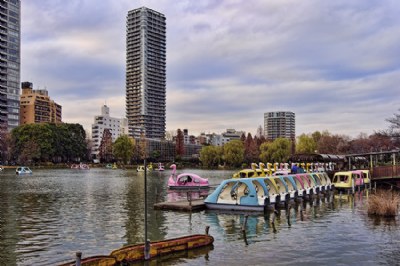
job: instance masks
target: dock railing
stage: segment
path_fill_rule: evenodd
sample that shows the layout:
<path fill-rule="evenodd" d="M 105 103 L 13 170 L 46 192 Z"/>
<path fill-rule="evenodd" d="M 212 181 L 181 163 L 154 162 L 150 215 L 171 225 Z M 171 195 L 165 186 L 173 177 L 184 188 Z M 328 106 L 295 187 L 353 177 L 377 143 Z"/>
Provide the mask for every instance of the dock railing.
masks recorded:
<path fill-rule="evenodd" d="M 387 179 L 392 178 L 396 178 L 400 179 L 400 165 L 390 165 L 388 166 L 377 166 L 372 168 L 371 171 L 371 178 L 372 180 Z"/>

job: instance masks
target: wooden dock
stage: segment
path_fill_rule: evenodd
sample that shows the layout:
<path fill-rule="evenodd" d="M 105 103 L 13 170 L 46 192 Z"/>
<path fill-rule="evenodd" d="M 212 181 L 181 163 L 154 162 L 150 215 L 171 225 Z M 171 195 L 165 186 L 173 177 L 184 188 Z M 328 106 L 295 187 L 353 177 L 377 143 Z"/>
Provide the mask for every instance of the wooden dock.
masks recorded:
<path fill-rule="evenodd" d="M 186 200 L 171 202 L 162 202 L 154 204 L 154 209 L 163 210 L 188 211 L 187 212 L 197 211 L 201 211 L 205 209 L 206 209 L 206 207 L 203 199 L 195 199 L 197 200 L 192 200 L 190 201 Z"/>

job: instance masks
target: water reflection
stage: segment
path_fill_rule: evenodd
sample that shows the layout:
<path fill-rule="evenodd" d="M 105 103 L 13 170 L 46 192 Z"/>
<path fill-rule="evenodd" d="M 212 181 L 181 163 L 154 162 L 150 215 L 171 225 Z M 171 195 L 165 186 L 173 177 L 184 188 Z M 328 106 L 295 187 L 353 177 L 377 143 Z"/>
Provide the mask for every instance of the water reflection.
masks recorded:
<path fill-rule="evenodd" d="M 130 266 L 139 265 L 169 265 L 186 264 L 186 263 L 190 264 L 192 260 L 196 259 L 197 261 L 202 263 L 202 265 L 206 265 L 209 261 L 209 257 L 210 251 L 211 253 L 214 248 L 213 244 L 209 246 L 203 247 L 191 250 L 181 251 L 171 254 L 165 255 L 161 257 L 155 258 L 145 263 L 141 262 L 134 263 L 130 263 Z"/>
<path fill-rule="evenodd" d="M 212 211 L 206 211 L 191 213 L 153 210 L 152 205 L 157 202 L 187 198 L 187 191 L 169 191 L 165 185 L 170 171 L 148 173 L 148 223 L 150 240 L 158 240 L 193 234 L 203 233 L 206 226 L 210 225 L 210 232 L 215 238 L 214 248 L 185 253 L 180 257 L 160 258 L 149 263 L 168 265 L 202 265 L 206 264 L 219 265 L 246 263 L 266 265 L 266 254 L 274 254 L 268 257 L 268 265 L 324 265 L 329 264 L 360 265 L 392 264 L 400 259 L 398 254 L 400 234 L 396 219 L 386 220 L 368 216 L 366 212 L 369 191 L 358 192 L 354 195 L 338 195 L 320 198 L 291 205 L 289 209 L 282 209 L 274 213 L 259 214 L 249 213 L 227 213 Z M 73 259 L 76 251 L 82 251 L 85 257 L 93 255 L 105 255 L 125 244 L 133 244 L 144 241 L 144 175 L 131 170 L 118 170 L 92 169 L 88 171 L 74 171 L 66 170 L 35 170 L 33 175 L 28 177 L 16 177 L 13 171 L 0 173 L 0 259 L 0 265 L 53 265 Z M 210 179 L 211 184 L 218 184 L 233 173 L 222 171 L 189 170 Z M 191 198 L 202 197 L 211 191 L 194 191 Z"/>
<path fill-rule="evenodd" d="M 184 200 L 190 200 L 203 199 L 207 197 L 209 193 L 210 189 L 205 189 L 185 190 L 176 190 L 168 189 L 167 194 L 167 200 L 168 202 L 172 202 Z"/>

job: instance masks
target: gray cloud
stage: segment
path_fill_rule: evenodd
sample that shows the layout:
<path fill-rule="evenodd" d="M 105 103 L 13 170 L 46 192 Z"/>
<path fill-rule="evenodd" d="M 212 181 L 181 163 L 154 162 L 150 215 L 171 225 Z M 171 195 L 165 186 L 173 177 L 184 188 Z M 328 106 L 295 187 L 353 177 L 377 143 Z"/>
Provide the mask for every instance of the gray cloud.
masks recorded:
<path fill-rule="evenodd" d="M 113 1 L 109 0 L 99 1 L 90 0 L 50 1 L 29 0 L 22 4 L 22 80 L 29 80 L 40 86 L 46 86 L 52 98 L 63 105 L 63 116 L 65 121 L 78 122 L 89 128 L 104 101 L 109 105 L 113 116 L 122 118 L 125 114 L 125 20 L 128 11 L 141 6 L 146 6 L 165 14 L 167 19 L 167 129 L 188 128 L 190 133 L 211 132 L 221 132 L 228 128 L 234 128 L 255 134 L 257 126 L 263 125 L 263 113 L 270 111 L 288 110 L 296 113 L 297 134 L 310 133 L 316 130 L 328 130 L 336 134 L 347 134 L 355 137 L 361 132 L 370 133 L 387 127 L 385 120 L 398 110 L 400 103 L 398 91 L 400 63 L 397 59 L 400 51 L 400 25 L 399 20 L 400 2 L 387 0 L 381 1 L 296 1 L 292 0 L 266 1 L 197 1 Z"/>

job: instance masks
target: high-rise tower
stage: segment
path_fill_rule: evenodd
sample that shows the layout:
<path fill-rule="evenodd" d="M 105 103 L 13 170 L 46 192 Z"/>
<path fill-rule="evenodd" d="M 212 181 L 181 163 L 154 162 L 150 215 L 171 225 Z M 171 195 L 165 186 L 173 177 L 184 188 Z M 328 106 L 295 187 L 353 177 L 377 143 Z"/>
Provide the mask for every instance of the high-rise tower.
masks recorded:
<path fill-rule="evenodd" d="M 0 128 L 11 130 L 19 125 L 20 89 L 19 91 L 20 77 L 20 7 L 21 5 L 20 0 L 0 0 Z"/>
<path fill-rule="evenodd" d="M 267 140 L 274 140 L 277 138 L 286 138 L 295 141 L 295 113 L 288 111 L 280 111 L 278 112 L 270 112 L 264 113 L 264 133 Z"/>
<path fill-rule="evenodd" d="M 165 137 L 166 119 L 166 19 L 164 15 L 160 13 L 145 7 L 142 7 L 128 12 L 127 19 L 126 54 L 126 115 L 128 120 L 129 134 L 137 138 L 143 131 L 147 138 L 163 139 Z"/>

